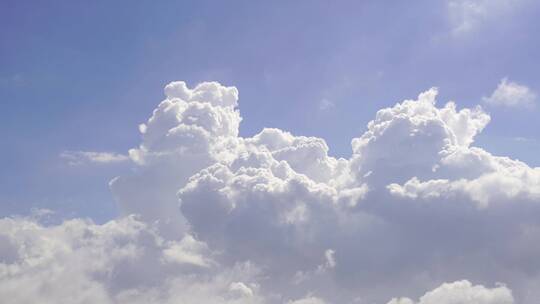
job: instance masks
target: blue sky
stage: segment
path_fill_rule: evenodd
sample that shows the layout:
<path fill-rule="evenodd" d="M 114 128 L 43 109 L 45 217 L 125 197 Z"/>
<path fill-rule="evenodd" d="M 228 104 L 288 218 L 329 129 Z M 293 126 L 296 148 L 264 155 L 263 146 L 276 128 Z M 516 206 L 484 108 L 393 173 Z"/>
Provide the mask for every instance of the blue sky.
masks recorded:
<path fill-rule="evenodd" d="M 460 108 L 482 104 L 493 120 L 474 143 L 496 154 L 522 159 L 532 166 L 540 166 L 540 124 L 538 107 L 501 107 L 485 105 L 482 98 L 490 95 L 504 77 L 536 92 L 540 91 L 538 20 L 539 4 L 532 1 L 506 1 L 480 2 L 480 10 L 468 7 L 467 2 L 423 1 L 394 3 L 377 1 L 284 1 L 279 3 L 247 1 L 92 1 L 3 1 L 0 10 L 0 102 L 2 106 L 0 128 L 4 130 L 0 180 L 0 214 L 27 213 L 33 206 L 62 210 L 69 215 L 91 216 L 99 220 L 109 219 L 116 212 L 107 184 L 110 179 L 127 169 L 120 166 L 70 166 L 59 155 L 64 151 L 108 151 L 124 154 L 139 143 L 138 124 L 145 121 L 155 106 L 163 97 L 162 87 L 172 80 L 185 80 L 190 86 L 208 79 L 235 86 L 240 90 L 241 135 L 251 136 L 265 127 L 277 127 L 297 134 L 318 136 L 327 140 L 331 155 L 348 157 L 351 153 L 350 139 L 361 134 L 376 111 L 434 86 L 440 89 L 439 104 L 454 99 Z"/>

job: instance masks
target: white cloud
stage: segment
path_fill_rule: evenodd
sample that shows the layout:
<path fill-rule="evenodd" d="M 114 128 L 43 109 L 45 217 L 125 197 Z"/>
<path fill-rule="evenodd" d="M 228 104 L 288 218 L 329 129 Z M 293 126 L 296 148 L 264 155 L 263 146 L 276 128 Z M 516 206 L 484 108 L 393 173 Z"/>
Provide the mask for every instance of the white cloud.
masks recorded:
<path fill-rule="evenodd" d="M 484 102 L 490 105 L 496 106 L 517 107 L 530 107 L 534 105 L 537 97 L 535 92 L 526 86 L 508 80 L 508 78 L 503 78 L 493 93 L 488 97 L 483 98 Z"/>
<path fill-rule="evenodd" d="M 490 117 L 479 107 L 457 111 L 454 103 L 450 102 L 441 108 L 436 108 L 437 89 L 433 88 L 421 94 L 417 100 L 407 100 L 392 107 L 378 111 L 375 119 L 368 124 L 368 130 L 361 136 L 352 140 L 353 156 L 350 162 L 358 180 L 372 180 L 374 186 L 380 184 L 386 185 L 398 181 L 404 182 L 412 177 L 427 178 L 436 176 L 433 169 L 440 165 L 446 155 L 452 155 L 457 151 L 469 151 L 469 147 L 478 133 L 489 123 Z"/>
<path fill-rule="evenodd" d="M 491 120 L 482 108 L 458 109 L 453 101 L 439 107 L 436 102 L 437 90 L 431 89 L 412 99 L 378 111 L 365 132 L 352 140 L 353 155 L 348 159 L 331 157 L 322 138 L 299 136 L 277 129 L 265 129 L 252 137 L 238 137 L 240 118 L 237 89 L 214 83 L 203 83 L 190 90 L 184 82 L 173 82 L 165 88 L 166 97 L 141 127 L 141 144 L 129 152 L 130 173 L 111 180 L 111 189 L 123 214 L 120 218 L 101 225 L 76 218 L 55 226 L 43 226 L 30 219 L 2 219 L 0 224 L 0 297 L 19 303 L 41 302 L 70 303 L 350 303 L 358 299 L 368 303 L 385 303 L 393 295 L 418 295 L 443 282 L 452 282 L 457 277 L 492 284 L 500 281 L 508 284 L 525 304 L 533 303 L 540 294 L 528 282 L 540 282 L 540 222 L 536 216 L 540 211 L 540 169 L 505 157 L 497 157 L 474 145 L 474 139 Z M 463 281 L 443 285 L 421 297 L 418 303 L 431 304 L 436 299 L 472 297 L 483 303 L 512 303 L 486 301 L 493 298 L 507 300 L 505 287 L 486 288 Z M 401 298 L 393 303 L 414 303 L 411 299 Z M 17 292 L 22 286 L 32 286 L 23 294 Z"/>
<path fill-rule="evenodd" d="M 77 151 L 63 151 L 60 155 L 61 158 L 67 160 L 68 164 L 73 166 L 80 165 L 88 163 L 98 163 L 103 164 L 124 162 L 129 160 L 128 156 L 116 153 L 108 152 Z"/>
<path fill-rule="evenodd" d="M 251 288 L 250 288 L 245 284 L 241 282 L 234 282 L 230 284 L 229 289 L 230 291 L 238 296 L 243 297 L 251 297 L 253 296 L 253 292 Z"/>
<path fill-rule="evenodd" d="M 336 266 L 335 255 L 335 251 L 331 249 L 327 249 L 325 252 L 326 263 L 326 267 L 331 268 L 335 268 Z"/>
<path fill-rule="evenodd" d="M 163 240 L 153 228 L 133 217 L 128 217 L 101 225 L 78 219 L 67 221 L 57 226 L 45 227 L 28 219 L 21 218 L 13 219 L 5 218 L 0 220 L 0 252 L 2 259 L 0 266 L 0 296 L 5 304 L 40 303 L 215 303 L 261 303 L 261 298 L 245 285 L 242 291 L 250 296 L 250 301 L 229 297 L 229 286 L 238 286 L 237 281 L 253 279 L 257 271 L 248 264 L 233 265 L 229 268 L 224 268 L 217 265 L 210 267 L 206 264 L 200 265 L 209 253 L 205 248 L 188 236 L 176 244 Z M 163 258 L 168 256 L 172 247 L 176 256 L 191 256 L 183 260 Z"/>
<path fill-rule="evenodd" d="M 506 286 L 500 286 L 492 288 L 487 288 L 481 285 L 473 285 L 466 280 L 449 283 L 445 283 L 421 297 L 417 303 L 418 304 L 503 304 L 513 304 L 514 300 L 512 293 Z M 396 298 L 387 303 L 390 304 L 414 304 L 415 302 L 407 298 Z"/>
<path fill-rule="evenodd" d="M 353 157 L 349 160 L 337 160 L 327 155 L 328 148 L 321 139 L 299 137 L 277 130 L 269 129 L 254 137 L 239 143 L 239 157 L 234 161 L 212 166 L 193 176 L 190 181 L 179 193 L 182 211 L 194 232 L 211 246 L 223 252 L 226 259 L 249 259 L 257 264 L 263 264 L 274 271 L 292 276 L 292 281 L 307 286 L 325 281 L 319 272 L 313 270 L 320 262 L 320 255 L 306 255 L 307 252 L 320 253 L 326 250 L 324 246 L 331 238 L 334 249 L 349 263 L 342 263 L 339 256 L 333 255 L 338 277 L 348 272 L 359 272 L 348 279 L 361 281 L 378 275 L 361 270 L 367 266 L 362 259 L 386 260 L 376 251 L 349 244 L 345 235 L 354 234 L 357 241 L 385 234 L 386 239 L 378 239 L 378 247 L 409 251 L 420 246 L 424 252 L 408 258 L 400 257 L 402 263 L 420 263 L 434 258 L 434 252 L 451 259 L 453 250 L 445 252 L 446 244 L 439 239 L 451 239 L 457 248 L 463 248 L 469 240 L 455 240 L 453 225 L 439 226 L 440 234 L 419 233 L 425 237 L 418 243 L 402 244 L 400 249 L 394 247 L 391 240 L 399 235 L 405 239 L 417 239 L 419 232 L 409 221 L 421 221 L 425 214 L 417 202 L 429 203 L 430 217 L 440 218 L 448 208 L 454 208 L 453 213 L 457 221 L 491 221 L 490 217 L 479 210 L 470 215 L 471 209 L 493 205 L 491 212 L 503 212 L 520 200 L 525 205 L 538 201 L 539 170 L 531 168 L 520 162 L 493 156 L 484 150 L 471 146 L 476 136 L 491 119 L 481 108 L 457 110 L 454 102 L 438 108 L 435 101 L 437 91 L 433 89 L 419 95 L 418 100 L 409 100 L 378 112 L 375 120 L 369 123 L 367 132 L 353 140 Z M 362 189 L 352 204 L 341 199 L 353 189 Z M 478 263 L 475 252 L 485 246 L 480 244 L 471 248 L 469 263 Z M 483 231 L 467 231 L 473 240 L 482 237 Z M 322 295 L 332 294 L 332 288 L 325 286 L 318 289 Z M 517 217 L 508 219 L 513 227 L 518 227 L 521 221 Z M 380 265 L 379 272 L 395 271 Z M 399 182 L 406 183 L 403 189 Z"/>
<path fill-rule="evenodd" d="M 524 0 L 449 0 L 447 3 L 450 22 L 452 27 L 452 34 L 457 35 L 461 35 L 469 33 L 477 29 L 487 22 L 492 20 L 496 20 L 500 21 L 500 17 L 505 15 L 518 8 L 528 1 Z"/>
<path fill-rule="evenodd" d="M 167 98 L 160 103 L 146 123 L 140 126 L 142 141 L 139 147 L 129 151 L 130 158 L 137 165 L 137 170 L 133 175 L 116 178 L 110 182 L 111 189 L 119 204 L 121 211 L 126 214 L 138 213 L 148 222 L 158 221 L 162 233 L 169 235 L 181 235 L 186 228 L 186 224 L 178 210 L 178 201 L 175 193 L 185 184 L 189 177 L 208 166 L 223 159 L 227 160 L 235 153 L 234 149 L 237 139 L 239 125 L 241 118 L 237 110 L 238 90 L 233 87 L 226 87 L 214 82 L 202 83 L 190 90 L 184 82 L 172 82 L 164 88 Z"/>

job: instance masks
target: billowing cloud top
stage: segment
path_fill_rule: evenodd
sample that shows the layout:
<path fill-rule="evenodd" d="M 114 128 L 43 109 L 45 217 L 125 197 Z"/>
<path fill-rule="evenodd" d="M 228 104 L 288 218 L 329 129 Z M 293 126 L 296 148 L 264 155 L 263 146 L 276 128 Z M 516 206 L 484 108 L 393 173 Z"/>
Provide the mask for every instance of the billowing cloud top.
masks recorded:
<path fill-rule="evenodd" d="M 0 297 L 9 303 L 348 303 L 490 304 L 536 303 L 540 296 L 536 287 L 540 282 L 540 219 L 540 170 L 519 161 L 494 155 L 474 145 L 474 139 L 490 121 L 490 116 L 480 108 L 458 110 L 452 101 L 439 108 L 436 103 L 437 89 L 432 89 L 420 94 L 416 100 L 407 100 L 377 112 L 364 134 L 352 140 L 352 156 L 348 159 L 331 157 L 322 138 L 298 136 L 278 129 L 265 129 L 251 138 L 239 137 L 238 90 L 215 82 L 199 84 L 191 90 L 184 82 L 173 82 L 165 87 L 166 99 L 160 103 L 146 123 L 140 126 L 142 142 L 128 153 L 134 169 L 131 174 L 113 179 L 109 185 L 124 215 L 103 225 L 80 219 L 72 219 L 55 226 L 40 224 L 37 218 L 5 218 L 0 221 Z"/>

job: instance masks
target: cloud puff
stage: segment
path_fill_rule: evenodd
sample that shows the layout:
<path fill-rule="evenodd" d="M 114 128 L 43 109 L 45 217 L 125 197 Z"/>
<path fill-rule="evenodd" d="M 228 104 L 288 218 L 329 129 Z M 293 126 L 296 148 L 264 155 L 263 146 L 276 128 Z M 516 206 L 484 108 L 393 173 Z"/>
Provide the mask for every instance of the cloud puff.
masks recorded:
<path fill-rule="evenodd" d="M 190 176 L 210 165 L 230 158 L 229 154 L 234 154 L 237 139 L 239 124 L 241 120 L 239 113 L 236 109 L 238 96 L 238 90 L 233 87 L 225 87 L 215 83 L 203 83 L 190 90 L 184 82 L 173 82 L 166 86 L 165 91 L 167 98 L 160 103 L 146 123 L 139 126 L 142 137 L 142 142 L 139 147 L 128 151 L 131 159 L 137 166 L 134 175 L 118 177 L 111 181 L 110 186 L 124 214 L 139 214 L 148 222 L 159 222 L 162 232 L 171 235 L 181 235 L 186 226 L 177 208 L 178 202 L 175 194 L 186 182 Z"/>
<path fill-rule="evenodd" d="M 469 151 L 469 147 L 477 134 L 481 132 L 490 120 L 489 116 L 479 107 L 472 109 L 464 109 L 457 111 L 456 106 L 453 102 L 449 102 L 442 108 L 437 108 L 435 99 L 437 95 L 437 89 L 433 88 L 421 94 L 417 100 L 407 100 L 390 108 L 379 110 L 374 120 L 368 123 L 368 130 L 361 136 L 352 140 L 353 156 L 351 160 L 351 171 L 361 180 L 363 176 L 370 175 L 367 179 L 373 181 L 372 183 L 385 185 L 393 181 L 403 181 L 413 176 L 426 178 L 435 176 L 436 168 L 442 164 L 445 155 L 452 155 L 457 151 Z"/>
<path fill-rule="evenodd" d="M 490 105 L 496 106 L 517 107 L 530 107 L 534 105 L 536 100 L 536 93 L 526 86 L 508 80 L 508 78 L 503 78 L 497 87 L 491 95 L 491 96 L 483 98 L 484 102 Z"/>
<path fill-rule="evenodd" d="M 41 302 L 100 303 L 385 303 L 394 295 L 420 295 L 435 286 L 448 282 L 421 297 L 418 303 L 463 303 L 463 299 L 475 299 L 479 303 L 513 303 L 512 295 L 506 287 L 487 288 L 457 279 L 464 278 L 484 284 L 504 282 L 510 286 L 520 303 L 533 303 L 540 294 L 531 287 L 540 280 L 540 227 L 540 169 L 512 159 L 496 156 L 474 145 L 474 139 L 491 120 L 481 107 L 461 110 L 452 102 L 437 106 L 437 89 L 433 88 L 414 98 L 378 111 L 365 132 L 352 140 L 352 155 L 349 159 L 332 157 L 322 138 L 299 136 L 277 129 L 267 128 L 252 137 L 239 137 L 240 118 L 237 89 L 214 83 L 203 83 L 190 90 L 184 82 L 173 82 L 165 87 L 165 97 L 140 129 L 141 145 L 129 151 L 130 174 L 114 178 L 109 184 L 122 212 L 122 217 L 102 225 L 75 218 L 56 226 L 46 226 L 27 219 L 3 219 L 0 253 L 2 269 L 0 295 L 25 303 L 40 298 Z M 70 276 L 69 288 L 57 288 L 44 295 L 44 277 L 61 287 Z M 16 297 L 17 288 L 29 284 L 35 289 Z M 409 298 L 400 298 L 390 303 L 415 303 Z"/>
<path fill-rule="evenodd" d="M 512 293 L 506 286 L 501 286 L 493 288 L 487 288 L 481 285 L 473 285 L 468 281 L 464 280 L 451 283 L 446 283 L 427 293 L 420 298 L 418 302 L 415 302 L 408 298 L 400 298 L 392 299 L 388 304 L 464 304 L 468 304 L 472 303 L 479 304 L 513 304 L 514 300 Z"/>

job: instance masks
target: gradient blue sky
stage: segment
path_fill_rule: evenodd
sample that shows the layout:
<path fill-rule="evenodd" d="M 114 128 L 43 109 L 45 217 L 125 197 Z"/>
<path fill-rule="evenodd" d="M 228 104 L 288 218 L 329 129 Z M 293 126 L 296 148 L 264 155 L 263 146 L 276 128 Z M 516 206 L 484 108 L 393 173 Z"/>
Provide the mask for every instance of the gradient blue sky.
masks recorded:
<path fill-rule="evenodd" d="M 139 143 L 138 124 L 146 120 L 157 103 L 163 99 L 162 87 L 172 80 L 184 80 L 192 86 L 201 81 L 215 80 L 240 90 L 241 135 L 253 135 L 264 127 L 277 127 L 297 134 L 319 136 L 327 141 L 332 155 L 347 156 L 351 153 L 350 140 L 363 132 L 377 110 L 436 86 L 440 88 L 439 103 L 454 99 L 460 108 L 482 103 L 493 119 L 475 143 L 494 153 L 520 159 L 532 166 L 540 166 L 540 127 L 538 99 L 532 107 L 497 107 L 483 104 L 483 97 L 490 96 L 504 76 L 534 92 L 540 92 L 540 38 L 538 34 L 540 3 L 533 1 L 475 1 L 482 4 L 471 9 L 464 0 L 451 5 L 446 1 L 340 1 L 283 1 L 279 2 L 241 1 L 8 1 L 0 3 L 0 128 L 4 131 L 0 153 L 0 216 L 27 212 L 34 207 L 60 210 L 68 216 L 88 216 L 100 221 L 112 218 L 116 212 L 107 184 L 111 178 L 128 169 L 119 165 L 107 166 L 93 165 L 71 166 L 59 156 L 65 150 L 125 152 Z"/>

